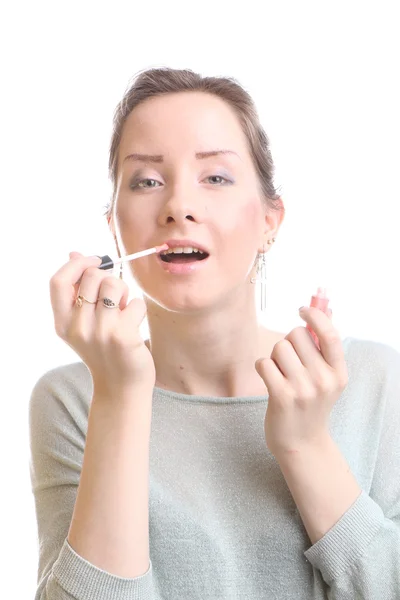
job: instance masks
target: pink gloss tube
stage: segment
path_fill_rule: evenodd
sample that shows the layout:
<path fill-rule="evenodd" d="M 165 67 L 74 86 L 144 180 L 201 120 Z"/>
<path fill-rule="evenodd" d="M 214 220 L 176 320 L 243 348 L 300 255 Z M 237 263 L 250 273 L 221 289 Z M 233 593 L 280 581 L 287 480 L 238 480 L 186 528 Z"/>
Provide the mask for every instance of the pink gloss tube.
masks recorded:
<path fill-rule="evenodd" d="M 329 299 L 326 294 L 326 288 L 318 287 L 316 295 L 313 295 L 311 298 L 310 307 L 320 308 L 319 309 L 326 314 L 328 314 L 328 309 Z M 319 351 L 320 349 L 319 340 L 315 333 L 307 322 L 306 328 L 310 333 Z"/>

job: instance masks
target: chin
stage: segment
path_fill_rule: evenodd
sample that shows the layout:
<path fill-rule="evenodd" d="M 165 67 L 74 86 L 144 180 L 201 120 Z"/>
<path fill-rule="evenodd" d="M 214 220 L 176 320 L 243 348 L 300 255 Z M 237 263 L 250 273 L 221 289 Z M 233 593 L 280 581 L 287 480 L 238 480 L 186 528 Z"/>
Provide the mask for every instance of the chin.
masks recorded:
<path fill-rule="evenodd" d="M 184 297 L 181 293 L 179 298 L 177 293 L 165 294 L 154 294 L 144 293 L 144 299 L 148 307 L 148 310 L 160 308 L 166 311 L 176 313 L 191 315 L 199 315 L 212 308 L 212 306 L 199 297 L 195 298 L 189 295 L 186 290 Z"/>

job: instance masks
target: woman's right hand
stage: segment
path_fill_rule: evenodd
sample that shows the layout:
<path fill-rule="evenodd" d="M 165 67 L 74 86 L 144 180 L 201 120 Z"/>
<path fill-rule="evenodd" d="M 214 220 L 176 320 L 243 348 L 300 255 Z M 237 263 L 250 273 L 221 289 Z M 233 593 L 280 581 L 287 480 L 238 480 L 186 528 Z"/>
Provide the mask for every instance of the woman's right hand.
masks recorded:
<path fill-rule="evenodd" d="M 96 388 L 100 388 L 105 393 L 134 386 L 154 387 L 156 375 L 153 358 L 139 332 L 139 327 L 146 313 L 146 304 L 141 298 L 134 298 L 127 304 L 129 292 L 127 284 L 121 280 L 98 268 L 102 259 L 95 257 L 87 257 L 72 251 L 69 261 L 54 274 L 50 281 L 50 291 L 56 334 L 77 352 L 90 371 Z M 98 301 L 96 305 L 84 302 L 79 308 L 75 303 L 78 293 L 91 301 Z M 119 308 L 107 308 L 101 300 L 105 297 L 110 298 Z"/>

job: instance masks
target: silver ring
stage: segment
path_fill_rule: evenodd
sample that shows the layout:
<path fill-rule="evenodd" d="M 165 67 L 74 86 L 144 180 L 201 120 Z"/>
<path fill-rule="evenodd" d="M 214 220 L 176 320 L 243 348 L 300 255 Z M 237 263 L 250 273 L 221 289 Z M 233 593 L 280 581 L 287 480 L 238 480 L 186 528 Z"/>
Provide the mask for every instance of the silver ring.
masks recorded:
<path fill-rule="evenodd" d="M 120 306 L 116 304 L 112 301 L 112 300 L 106 297 L 102 299 L 103 301 L 103 305 L 108 308 L 116 308 Z"/>

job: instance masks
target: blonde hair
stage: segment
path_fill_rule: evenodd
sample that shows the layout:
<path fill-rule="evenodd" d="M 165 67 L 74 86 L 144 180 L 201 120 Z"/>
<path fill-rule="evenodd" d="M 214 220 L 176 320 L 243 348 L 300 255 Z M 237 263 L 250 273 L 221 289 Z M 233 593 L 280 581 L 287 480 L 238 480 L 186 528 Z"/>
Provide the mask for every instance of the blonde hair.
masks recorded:
<path fill-rule="evenodd" d="M 226 101 L 236 113 L 249 145 L 249 149 L 259 178 L 261 195 L 269 210 L 282 210 L 279 193 L 274 185 L 273 179 L 275 170 L 270 150 L 270 145 L 268 137 L 260 123 L 257 111 L 251 96 L 233 78 L 221 77 L 204 77 L 190 70 L 178 70 L 170 68 L 154 68 L 142 72 L 135 76 L 115 110 L 113 120 L 113 131 L 110 145 L 109 160 L 109 175 L 112 185 L 112 196 L 105 213 L 108 219 L 111 217 L 116 197 L 118 174 L 118 153 L 124 125 L 129 115 L 135 107 L 150 98 L 178 92 L 199 91 L 214 95 Z"/>

